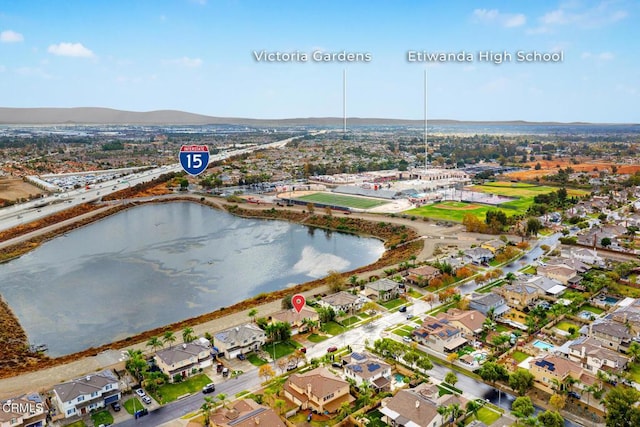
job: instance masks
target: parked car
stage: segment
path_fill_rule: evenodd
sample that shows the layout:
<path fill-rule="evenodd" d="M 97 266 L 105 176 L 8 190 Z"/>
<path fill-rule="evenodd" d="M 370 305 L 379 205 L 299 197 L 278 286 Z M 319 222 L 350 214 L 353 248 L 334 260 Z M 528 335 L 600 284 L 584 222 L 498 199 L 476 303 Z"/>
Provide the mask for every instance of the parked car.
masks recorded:
<path fill-rule="evenodd" d="M 402 306 L 398 309 L 400 310 L 398 311 L 403 313 L 407 311 L 407 307 L 406 306 Z"/>
<path fill-rule="evenodd" d="M 144 390 L 140 388 L 138 389 L 136 389 L 135 392 L 138 396 L 142 397 L 146 396 L 146 394 Z"/>
<path fill-rule="evenodd" d="M 287 371 L 291 371 L 296 369 L 297 367 L 297 362 L 291 361 L 293 362 L 289 362 L 289 364 L 287 366 Z"/>
<path fill-rule="evenodd" d="M 119 402 L 114 402 L 110 404 L 112 408 L 115 412 L 119 412 L 121 410 L 121 406 Z"/>
<path fill-rule="evenodd" d="M 413 318 L 414 317 L 413 314 L 407 314 L 406 316 L 407 320 L 409 320 Z"/>
<path fill-rule="evenodd" d="M 306 354 L 307 350 L 306 347 L 301 347 L 300 350 L 302 353 Z"/>
<path fill-rule="evenodd" d="M 146 395 L 141 398 L 144 403 L 147 404 L 151 404 L 152 402 L 151 398 L 147 395 Z"/>
<path fill-rule="evenodd" d="M 215 391 L 215 386 L 213 383 L 209 383 L 203 387 L 202 392 L 206 394 L 206 393 L 210 393 Z"/>
<path fill-rule="evenodd" d="M 568 396 L 576 399 L 580 399 L 581 397 L 581 395 L 574 391 L 569 391 L 568 394 Z"/>
<path fill-rule="evenodd" d="M 337 362 L 333 362 L 332 365 L 332 367 L 340 369 L 344 368 L 343 367 L 343 365 L 341 363 Z"/>
<path fill-rule="evenodd" d="M 146 415 L 148 415 L 148 409 L 144 408 L 140 410 L 139 410 L 134 413 L 134 418 L 136 419 Z"/>
<path fill-rule="evenodd" d="M 243 354 L 241 353 L 237 355 L 237 358 L 242 361 L 246 360 L 246 356 Z"/>
<path fill-rule="evenodd" d="M 327 351 L 327 352 L 331 353 L 337 351 L 337 347 L 336 346 L 332 346 L 328 348 Z"/>
<path fill-rule="evenodd" d="M 407 336 L 405 336 L 404 338 L 403 336 L 403 341 L 407 343 L 411 343 L 412 341 L 411 337 Z"/>

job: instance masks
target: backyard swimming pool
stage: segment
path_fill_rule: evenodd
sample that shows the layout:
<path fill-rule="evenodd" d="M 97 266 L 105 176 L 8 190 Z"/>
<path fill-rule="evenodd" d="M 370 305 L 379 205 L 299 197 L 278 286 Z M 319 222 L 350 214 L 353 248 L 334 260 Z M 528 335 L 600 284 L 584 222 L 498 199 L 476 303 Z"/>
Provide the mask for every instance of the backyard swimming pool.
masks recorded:
<path fill-rule="evenodd" d="M 554 345 L 548 343 L 540 340 L 536 340 L 533 344 L 533 346 L 542 350 L 547 351 L 551 350 L 555 348 Z"/>

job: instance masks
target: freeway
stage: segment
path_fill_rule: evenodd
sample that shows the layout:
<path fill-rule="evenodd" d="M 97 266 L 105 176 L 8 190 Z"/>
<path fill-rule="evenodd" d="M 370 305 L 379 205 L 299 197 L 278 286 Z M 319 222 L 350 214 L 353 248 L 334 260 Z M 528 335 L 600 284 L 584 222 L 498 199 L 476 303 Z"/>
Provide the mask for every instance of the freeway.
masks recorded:
<path fill-rule="evenodd" d="M 120 178 L 102 182 L 87 189 L 77 189 L 52 195 L 0 209 L 0 232 L 47 216 L 87 202 L 100 200 L 101 197 L 141 183 L 149 182 L 164 174 L 174 172 L 179 172 L 183 169 L 180 164 L 171 164 L 128 175 Z M 289 142 L 303 137 L 298 136 L 266 144 L 252 146 L 240 149 L 232 150 L 210 156 L 209 164 L 221 160 L 262 149 L 272 148 L 283 149 Z"/>

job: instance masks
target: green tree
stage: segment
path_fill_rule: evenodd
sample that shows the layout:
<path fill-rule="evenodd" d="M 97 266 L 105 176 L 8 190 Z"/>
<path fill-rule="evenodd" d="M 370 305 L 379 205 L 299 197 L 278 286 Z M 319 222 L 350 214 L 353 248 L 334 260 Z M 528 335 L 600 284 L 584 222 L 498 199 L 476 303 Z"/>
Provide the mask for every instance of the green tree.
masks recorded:
<path fill-rule="evenodd" d="M 158 338 L 160 337 L 153 337 L 147 341 L 146 345 L 149 347 L 151 347 L 154 352 L 158 349 L 163 347 L 162 341 Z"/>
<path fill-rule="evenodd" d="M 450 371 L 445 375 L 444 382 L 453 386 L 457 383 L 458 379 L 457 375 L 454 372 Z"/>
<path fill-rule="evenodd" d="M 215 407 L 214 400 L 210 397 L 204 397 L 204 403 L 201 405 L 200 410 L 202 412 L 203 416 L 203 425 L 206 427 L 210 426 L 210 414 L 211 410 Z"/>
<path fill-rule="evenodd" d="M 531 416 L 534 412 L 534 408 L 533 404 L 531 400 L 528 396 L 521 396 L 516 398 L 512 404 L 511 410 L 513 415 L 519 419 L 523 419 Z"/>
<path fill-rule="evenodd" d="M 558 412 L 554 411 L 546 410 L 546 411 L 538 415 L 538 419 L 541 424 L 545 427 L 564 427 L 564 420 L 562 416 Z"/>
<path fill-rule="evenodd" d="M 351 412 L 351 407 L 349 403 L 347 402 L 343 402 L 339 408 L 337 416 L 338 420 L 342 420 L 348 416 Z"/>
<path fill-rule="evenodd" d="M 607 427 L 636 427 L 640 425 L 640 409 L 636 406 L 640 398 L 640 392 L 634 388 L 624 387 L 617 387 L 611 389 L 606 396 L 603 403 L 606 408 L 605 422 Z"/>
<path fill-rule="evenodd" d="M 148 365 L 143 356 L 141 350 L 136 350 L 129 349 L 127 352 L 127 360 L 125 366 L 128 371 L 139 381 L 143 378 L 144 374 L 148 370 Z M 163 345 L 159 342 L 160 347 Z"/>
<path fill-rule="evenodd" d="M 478 412 L 482 406 L 483 405 L 474 400 L 469 400 L 471 401 L 468 401 L 465 407 L 465 413 L 467 416 L 471 416 L 476 417 Z"/>
<path fill-rule="evenodd" d="M 527 221 L 526 231 L 527 235 L 534 235 L 534 236 L 543 228 L 541 222 L 536 218 L 529 218 Z"/>
<path fill-rule="evenodd" d="M 479 370 L 478 373 L 483 380 L 491 382 L 493 384 L 499 380 L 505 380 L 509 378 L 507 369 L 503 366 L 495 362 L 485 362 Z"/>
<path fill-rule="evenodd" d="M 182 190 L 186 190 L 189 185 L 189 181 L 185 178 L 181 178 L 179 182 L 180 188 Z"/>
<path fill-rule="evenodd" d="M 165 344 L 168 343 L 170 344 L 170 349 L 172 345 L 172 344 L 177 340 L 173 331 L 165 331 L 164 335 L 163 336 L 163 341 Z"/>
<path fill-rule="evenodd" d="M 425 370 L 429 370 L 433 369 L 433 365 L 429 358 L 425 356 L 423 356 L 416 361 L 416 366 L 421 369 Z"/>
<path fill-rule="evenodd" d="M 612 242 L 611 238 L 607 237 L 605 237 L 601 239 L 600 244 L 603 248 L 605 248 L 609 247 L 612 243 Z"/>
<path fill-rule="evenodd" d="M 186 327 L 182 332 L 183 341 L 184 343 L 188 343 L 193 341 L 197 338 L 195 337 L 197 336 L 193 335 L 194 331 L 192 327 Z"/>
<path fill-rule="evenodd" d="M 251 309 L 248 313 L 249 318 L 250 317 L 253 322 L 255 322 L 255 318 L 258 312 L 258 310 L 254 308 L 255 309 Z"/>
<path fill-rule="evenodd" d="M 524 396 L 529 389 L 533 386 L 534 380 L 534 375 L 527 370 L 522 368 L 519 368 L 513 373 L 509 377 L 509 386 L 514 390 L 518 392 L 519 396 Z"/>

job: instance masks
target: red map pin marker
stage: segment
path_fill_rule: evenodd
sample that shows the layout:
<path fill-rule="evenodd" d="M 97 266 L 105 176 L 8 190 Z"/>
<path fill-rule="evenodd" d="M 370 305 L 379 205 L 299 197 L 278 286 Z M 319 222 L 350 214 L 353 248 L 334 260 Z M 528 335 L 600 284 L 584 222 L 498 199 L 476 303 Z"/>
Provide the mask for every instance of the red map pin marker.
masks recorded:
<path fill-rule="evenodd" d="M 302 309 L 305 305 L 306 303 L 306 299 L 304 295 L 300 294 L 297 294 L 292 297 L 291 301 L 293 306 L 297 313 L 300 313 Z"/>

